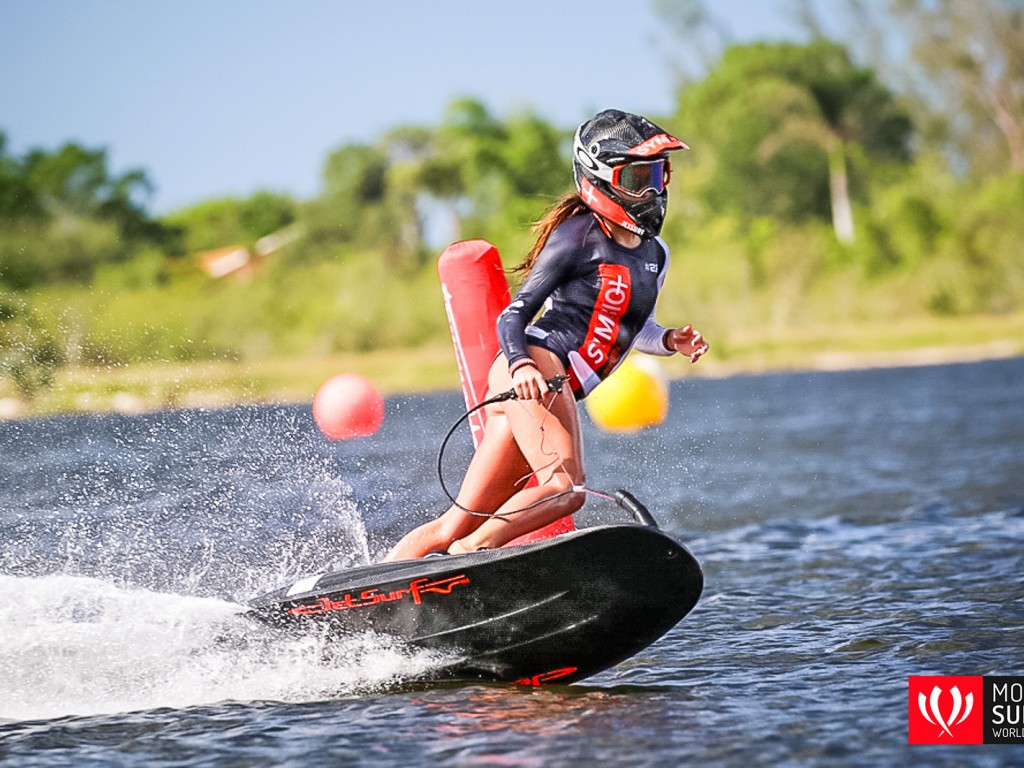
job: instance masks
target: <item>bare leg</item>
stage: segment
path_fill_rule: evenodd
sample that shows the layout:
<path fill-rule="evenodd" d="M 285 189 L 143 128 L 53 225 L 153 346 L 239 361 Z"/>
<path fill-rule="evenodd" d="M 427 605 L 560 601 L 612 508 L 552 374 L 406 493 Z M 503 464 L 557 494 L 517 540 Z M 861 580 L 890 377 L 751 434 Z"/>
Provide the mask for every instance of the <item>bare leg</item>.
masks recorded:
<path fill-rule="evenodd" d="M 496 406 L 489 406 L 485 435 L 474 455 L 457 496 L 458 503 L 468 509 L 490 513 L 502 506 L 528 478 L 531 470 L 515 442 L 505 413 Z M 469 534 L 488 519 L 470 514 L 454 505 L 439 517 L 407 533 L 384 558 L 389 561 L 421 557 L 429 552 L 446 549 L 456 540 Z"/>
<path fill-rule="evenodd" d="M 511 433 L 538 481 L 536 486 L 519 490 L 505 500 L 497 510 L 495 516 L 472 528 L 456 540 L 448 549 L 453 553 L 473 551 L 482 547 L 497 547 L 576 511 L 584 504 L 584 494 L 573 489 L 583 484 L 582 451 L 575 399 L 567 388 L 560 394 L 548 394 L 540 401 L 507 400 L 501 404 Z M 564 373 L 564 369 L 554 353 L 532 346 L 529 351 L 546 377 Z M 491 370 L 490 391 L 502 391 L 512 386 L 502 357 Z"/>

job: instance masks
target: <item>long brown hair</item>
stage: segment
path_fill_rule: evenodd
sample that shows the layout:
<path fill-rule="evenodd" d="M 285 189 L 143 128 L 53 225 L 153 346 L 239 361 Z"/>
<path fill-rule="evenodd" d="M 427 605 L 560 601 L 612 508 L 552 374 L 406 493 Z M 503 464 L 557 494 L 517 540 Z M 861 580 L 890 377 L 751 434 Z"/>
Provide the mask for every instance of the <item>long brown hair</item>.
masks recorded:
<path fill-rule="evenodd" d="M 512 272 L 524 276 L 531 270 L 540 252 L 543 248 L 552 232 L 562 223 L 573 216 L 590 211 L 577 192 L 570 192 L 558 200 L 530 229 L 536 236 L 534 244 L 522 263 L 512 268 Z"/>

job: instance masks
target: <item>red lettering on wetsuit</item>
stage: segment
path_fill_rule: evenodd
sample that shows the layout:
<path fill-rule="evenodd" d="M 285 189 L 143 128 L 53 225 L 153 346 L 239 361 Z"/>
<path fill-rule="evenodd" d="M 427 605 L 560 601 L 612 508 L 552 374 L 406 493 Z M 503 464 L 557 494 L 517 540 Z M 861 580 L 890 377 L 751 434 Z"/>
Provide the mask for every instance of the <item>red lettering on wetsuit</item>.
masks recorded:
<path fill-rule="evenodd" d="M 585 339 L 579 351 L 581 355 L 592 369 L 597 370 L 609 362 L 609 354 L 618 336 L 620 320 L 629 306 L 632 286 L 628 267 L 617 264 L 600 264 L 598 268 L 600 283 L 594 310 Z"/>

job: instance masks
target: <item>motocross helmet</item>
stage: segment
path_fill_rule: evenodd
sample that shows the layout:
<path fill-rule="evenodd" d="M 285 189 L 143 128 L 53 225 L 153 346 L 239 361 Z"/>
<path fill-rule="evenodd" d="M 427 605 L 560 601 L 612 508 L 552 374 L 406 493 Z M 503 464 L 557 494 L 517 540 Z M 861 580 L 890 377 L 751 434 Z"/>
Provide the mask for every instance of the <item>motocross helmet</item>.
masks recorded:
<path fill-rule="evenodd" d="M 592 211 L 644 238 L 655 237 L 661 232 L 667 206 L 667 187 L 671 171 L 668 152 L 689 147 L 644 117 L 616 110 L 605 110 L 581 125 L 576 132 L 573 147 L 573 168 L 576 187 L 583 201 Z"/>

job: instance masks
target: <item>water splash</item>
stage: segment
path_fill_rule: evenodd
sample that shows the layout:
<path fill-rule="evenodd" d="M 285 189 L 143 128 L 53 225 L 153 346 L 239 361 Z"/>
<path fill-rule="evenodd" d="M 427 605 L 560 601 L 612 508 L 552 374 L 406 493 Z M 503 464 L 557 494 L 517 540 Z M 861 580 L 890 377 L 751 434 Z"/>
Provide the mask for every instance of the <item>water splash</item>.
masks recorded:
<path fill-rule="evenodd" d="M 409 651 L 392 640 L 372 635 L 330 641 L 325 635 L 288 636 L 245 619 L 241 606 L 227 601 L 121 588 L 100 580 L 63 575 L 34 578 L 0 577 L 0 699 L 0 720 L 46 719 L 67 715 L 89 715 L 169 707 L 175 708 L 233 700 L 309 701 L 367 692 L 394 685 L 429 668 L 437 660 L 429 654 Z"/>
<path fill-rule="evenodd" d="M 136 417 L 67 418 L 51 420 L 46 430 L 34 429 L 29 455 L 0 472 L 0 622 L 0 718 L 23 719 L 185 706 L 229 700 L 309 701 L 360 691 L 420 673 L 431 657 L 408 652 L 390 639 L 375 637 L 329 641 L 318 635 L 289 638 L 244 619 L 240 603 L 311 573 L 344 568 L 371 560 L 370 538 L 352 485 L 360 476 L 350 457 L 336 455 L 293 409 L 236 409 L 221 413 L 176 412 Z M 23 456 L 18 428 L 5 433 L 11 456 Z"/>
<path fill-rule="evenodd" d="M 370 561 L 369 537 L 347 475 L 352 470 L 325 452 L 323 446 L 287 412 L 238 410 L 229 414 L 160 414 L 139 418 L 103 418 L 85 430 L 72 419 L 56 421 L 47 445 L 34 446 L 36 457 L 13 482 L 12 497 L 23 504 L 29 489 L 34 506 L 0 514 L 0 531 L 7 545 L 0 554 L 0 572 L 22 576 L 57 573 L 98 578 L 120 585 L 208 597 L 250 597 L 303 575 Z M 0 509 L 6 506 L 5 493 L 0 489 Z"/>

